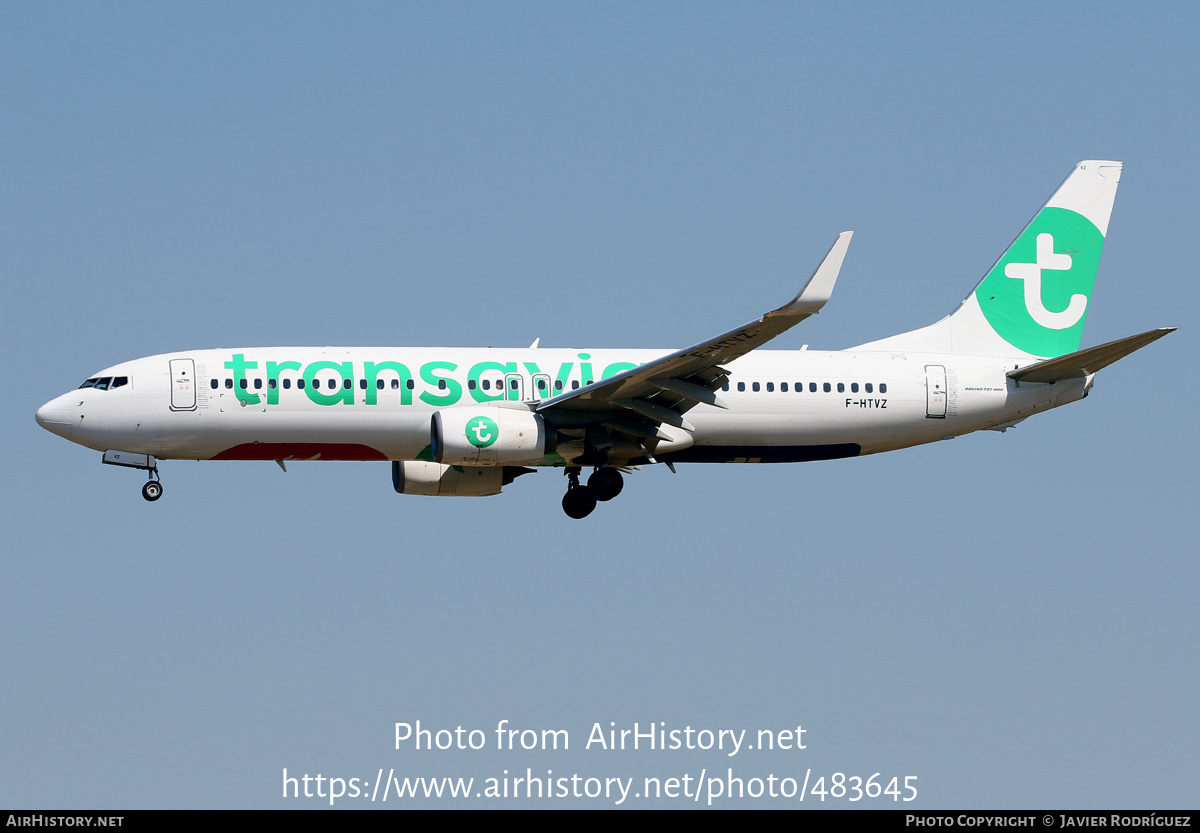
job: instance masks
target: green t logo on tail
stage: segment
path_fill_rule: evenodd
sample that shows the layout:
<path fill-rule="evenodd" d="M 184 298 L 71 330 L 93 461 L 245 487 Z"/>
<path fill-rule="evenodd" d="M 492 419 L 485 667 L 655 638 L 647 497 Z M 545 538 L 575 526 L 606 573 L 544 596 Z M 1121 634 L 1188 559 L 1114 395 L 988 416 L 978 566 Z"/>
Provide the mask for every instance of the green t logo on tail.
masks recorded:
<path fill-rule="evenodd" d="M 466 437 L 471 444 L 477 448 L 486 448 L 494 443 L 498 439 L 499 430 L 496 422 L 487 417 L 479 416 L 468 421 L 465 430 Z"/>
<path fill-rule="evenodd" d="M 1032 355 L 1054 357 L 1079 350 L 1088 305 L 1098 268 L 1104 237 L 1092 222 L 1074 211 L 1056 207 L 1044 207 L 1014 242 L 976 289 L 976 297 L 987 321 L 1008 343 Z"/>

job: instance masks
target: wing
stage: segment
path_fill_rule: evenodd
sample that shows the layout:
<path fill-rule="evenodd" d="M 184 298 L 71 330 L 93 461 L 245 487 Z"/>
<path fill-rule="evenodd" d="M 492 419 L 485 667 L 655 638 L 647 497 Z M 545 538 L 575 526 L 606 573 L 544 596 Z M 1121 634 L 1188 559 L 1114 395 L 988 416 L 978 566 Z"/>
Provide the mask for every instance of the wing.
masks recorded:
<path fill-rule="evenodd" d="M 830 298 L 852 235 L 849 231 L 840 234 L 822 261 L 792 301 L 743 326 L 586 387 L 545 400 L 539 404 L 538 410 L 559 426 L 582 426 L 602 424 L 606 429 L 651 442 L 672 437 L 659 427 L 664 424 L 691 432 L 692 428 L 682 414 L 699 403 L 722 408 L 727 407 L 714 392 L 727 382 L 728 372 L 721 366 L 764 344 L 820 310 Z"/>

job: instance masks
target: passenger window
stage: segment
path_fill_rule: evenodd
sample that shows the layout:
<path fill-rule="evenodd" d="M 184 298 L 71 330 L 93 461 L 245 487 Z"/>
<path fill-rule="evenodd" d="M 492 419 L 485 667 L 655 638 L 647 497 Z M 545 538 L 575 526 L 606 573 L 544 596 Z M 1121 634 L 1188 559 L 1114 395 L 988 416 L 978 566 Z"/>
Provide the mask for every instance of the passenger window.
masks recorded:
<path fill-rule="evenodd" d="M 515 378 L 510 381 L 510 390 L 517 390 L 518 386 L 518 382 Z"/>
<path fill-rule="evenodd" d="M 399 383 L 399 379 L 393 379 L 391 382 L 391 388 L 394 390 L 399 389 L 400 385 Z"/>
<path fill-rule="evenodd" d="M 546 389 L 546 381 L 538 378 L 537 382 L 537 386 L 538 390 L 544 392 Z"/>
<path fill-rule="evenodd" d="M 845 386 L 842 382 L 837 384 L 837 389 L 839 393 L 844 393 L 845 391 Z"/>
<path fill-rule="evenodd" d="M 348 379 L 343 379 L 343 388 L 347 390 L 352 389 L 352 380 Z"/>
<path fill-rule="evenodd" d="M 254 381 L 254 388 L 259 391 L 262 387 L 262 379 L 257 377 Z"/>
<path fill-rule="evenodd" d="M 752 385 L 752 390 L 755 392 L 759 392 L 761 387 L 759 382 L 753 382 Z"/>
<path fill-rule="evenodd" d="M 872 383 L 866 383 L 865 386 L 865 392 L 868 393 L 872 393 L 873 391 L 873 387 Z"/>
<path fill-rule="evenodd" d="M 555 390 L 561 391 L 563 388 L 563 380 L 555 380 Z"/>
<path fill-rule="evenodd" d="M 278 384 L 278 380 L 274 378 L 270 378 L 268 381 L 268 387 L 273 390 L 277 388 Z"/>
<path fill-rule="evenodd" d="M 243 378 L 240 381 L 240 388 L 245 391 L 248 387 L 247 379 Z"/>
<path fill-rule="evenodd" d="M 231 389 L 233 388 L 233 384 L 232 379 L 226 377 L 225 382 L 225 388 L 227 389 Z"/>
<path fill-rule="evenodd" d="M 887 387 L 886 383 L 880 383 L 879 388 L 879 392 L 882 393 L 886 393 L 887 391 Z"/>
<path fill-rule="evenodd" d="M 831 384 L 827 382 L 823 384 L 823 391 L 827 393 L 832 391 L 831 390 Z"/>
<path fill-rule="evenodd" d="M 573 391 L 578 389 L 580 385 L 578 380 L 572 380 L 572 387 Z"/>
<path fill-rule="evenodd" d="M 377 379 L 376 386 L 377 390 L 385 390 L 385 381 L 382 379 Z M 392 381 L 395 382 L 395 380 Z"/>
<path fill-rule="evenodd" d="M 767 383 L 766 384 L 766 390 L 769 392 L 774 392 L 774 384 L 773 382 L 769 382 Z"/>
<path fill-rule="evenodd" d="M 210 387 L 213 389 L 217 389 L 219 385 L 219 384 L 218 380 L 214 379 L 212 379 L 210 383 Z"/>
<path fill-rule="evenodd" d="M 406 381 L 406 385 L 407 389 L 411 391 L 415 388 L 415 381 L 411 378 Z"/>
<path fill-rule="evenodd" d="M 746 387 L 744 382 L 741 382 L 737 383 L 737 388 L 739 392 L 744 392 L 746 388 Z"/>
<path fill-rule="evenodd" d="M 722 387 L 722 391 L 724 392 L 728 392 L 730 390 L 730 386 L 728 382 L 726 382 Z"/>
<path fill-rule="evenodd" d="M 439 379 L 438 384 L 438 390 L 446 390 L 447 384 L 445 379 Z"/>
<path fill-rule="evenodd" d="M 783 392 L 788 392 L 788 383 L 785 382 L 780 384 L 780 391 Z"/>
<path fill-rule="evenodd" d="M 486 391 L 490 389 L 490 381 L 486 379 L 482 381 L 482 389 Z"/>
<path fill-rule="evenodd" d="M 337 382 L 333 379 L 328 379 L 328 389 L 333 390 L 337 388 Z"/>
<path fill-rule="evenodd" d="M 852 393 L 856 393 L 859 391 L 859 387 L 858 383 L 852 383 L 851 386 L 851 391 Z"/>
<path fill-rule="evenodd" d="M 813 382 L 809 384 L 809 391 L 814 393 L 817 392 L 818 388 L 817 383 Z"/>
<path fill-rule="evenodd" d="M 363 377 L 359 382 L 360 389 L 365 390 L 367 387 L 367 380 Z"/>
<path fill-rule="evenodd" d="M 290 389 L 291 387 L 291 380 L 286 378 L 283 381 L 283 388 L 286 389 Z"/>
<path fill-rule="evenodd" d="M 297 389 L 304 389 L 306 384 L 305 380 L 302 378 L 297 380 Z"/>
<path fill-rule="evenodd" d="M 476 390 L 476 381 L 471 378 L 468 382 L 468 390 Z"/>

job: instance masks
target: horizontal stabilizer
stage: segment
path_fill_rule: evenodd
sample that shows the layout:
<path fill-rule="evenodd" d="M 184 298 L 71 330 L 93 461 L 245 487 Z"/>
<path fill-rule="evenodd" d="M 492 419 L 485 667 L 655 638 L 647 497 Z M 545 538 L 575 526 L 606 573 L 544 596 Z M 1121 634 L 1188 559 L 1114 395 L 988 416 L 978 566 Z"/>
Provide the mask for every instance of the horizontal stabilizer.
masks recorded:
<path fill-rule="evenodd" d="M 1036 382 L 1053 382 L 1082 377 L 1092 374 L 1175 330 L 1177 328 L 1160 328 L 1030 365 L 1021 369 L 1010 371 L 1007 375 L 1017 381 Z"/>

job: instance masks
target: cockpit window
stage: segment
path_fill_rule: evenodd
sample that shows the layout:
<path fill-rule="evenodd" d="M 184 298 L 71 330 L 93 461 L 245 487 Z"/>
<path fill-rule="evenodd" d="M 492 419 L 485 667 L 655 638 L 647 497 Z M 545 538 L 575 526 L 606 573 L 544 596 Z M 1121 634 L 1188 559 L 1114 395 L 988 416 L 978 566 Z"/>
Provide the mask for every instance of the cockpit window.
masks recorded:
<path fill-rule="evenodd" d="M 84 383 L 80 385 L 79 389 L 92 388 L 100 390 L 106 390 L 127 385 L 129 382 L 129 377 L 125 376 L 117 377 L 99 377 L 87 379 Z"/>

